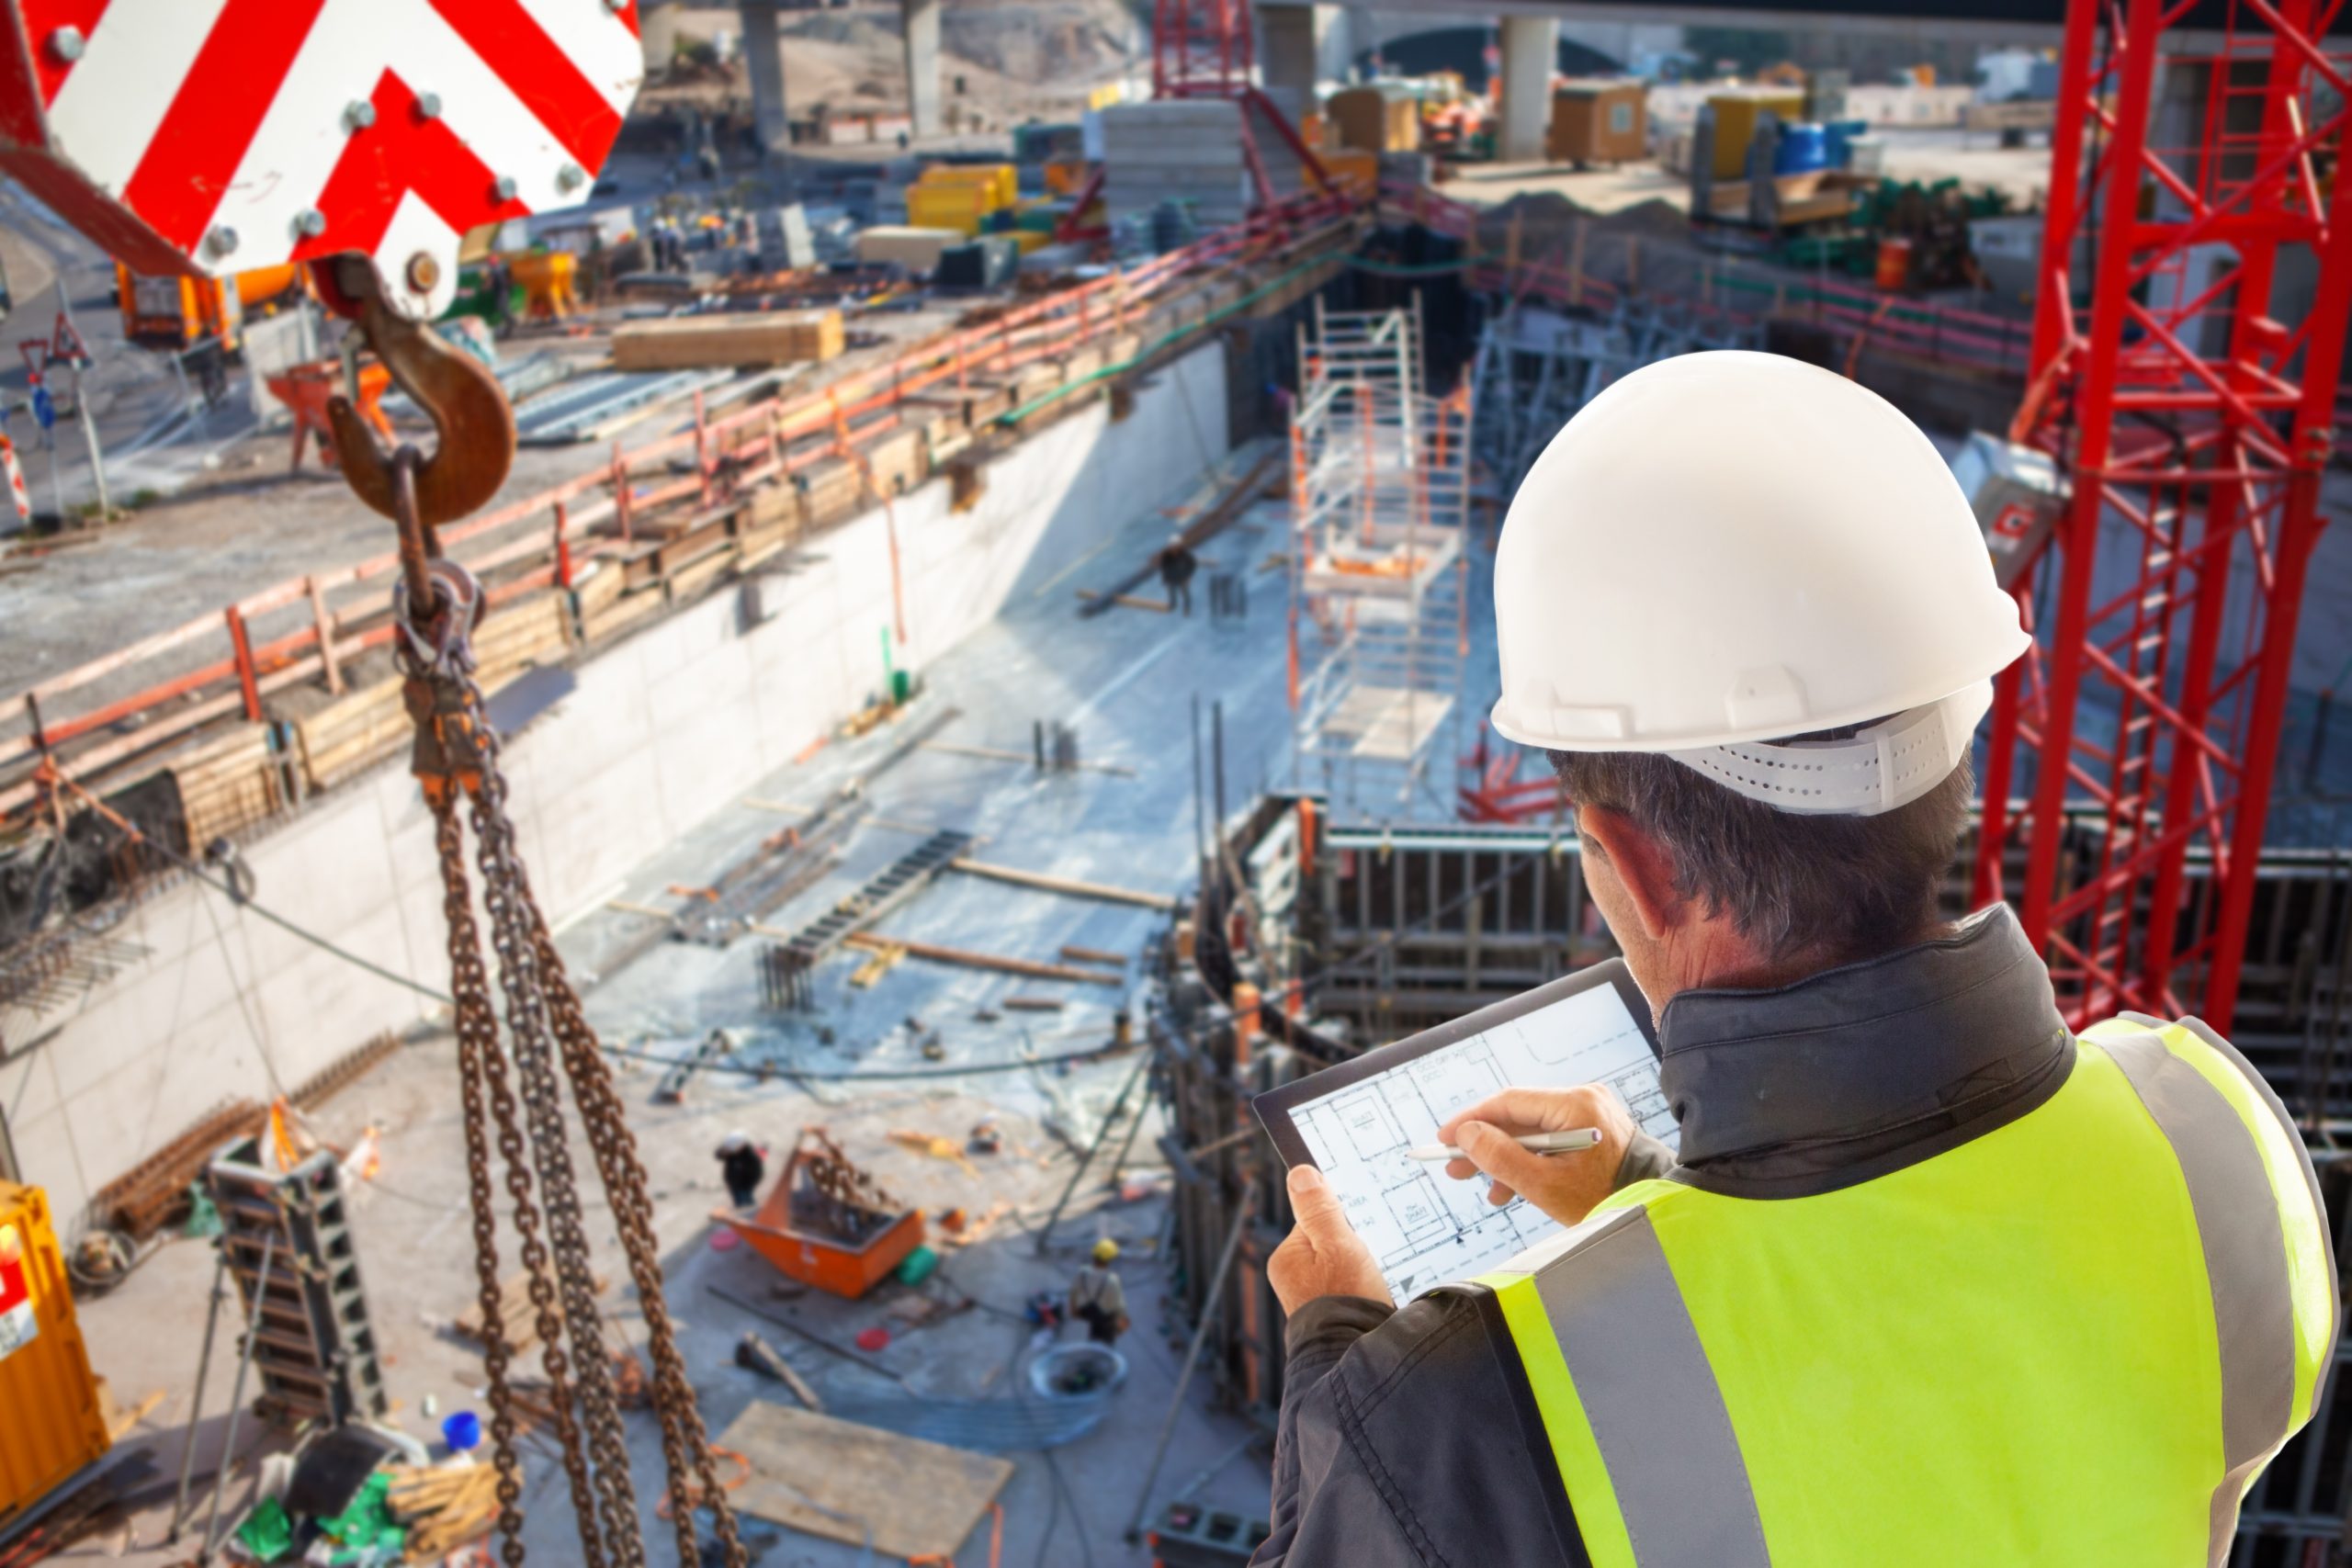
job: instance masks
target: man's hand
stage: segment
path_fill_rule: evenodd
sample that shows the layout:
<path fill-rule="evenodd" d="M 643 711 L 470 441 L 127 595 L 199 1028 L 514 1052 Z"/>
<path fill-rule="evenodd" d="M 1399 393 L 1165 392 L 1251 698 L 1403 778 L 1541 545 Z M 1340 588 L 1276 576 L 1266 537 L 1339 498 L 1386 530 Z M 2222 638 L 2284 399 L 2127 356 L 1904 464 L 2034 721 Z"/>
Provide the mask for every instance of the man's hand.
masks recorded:
<path fill-rule="evenodd" d="M 1487 1201 L 1499 1206 L 1521 1195 L 1562 1224 L 1577 1224 L 1611 1190 L 1635 1126 L 1621 1097 L 1611 1088 L 1589 1085 L 1563 1089 L 1508 1089 L 1457 1114 L 1439 1128 L 1438 1142 L 1460 1148 L 1466 1157 L 1448 1162 L 1446 1175 L 1461 1180 L 1485 1174 L 1491 1181 Z M 1528 1152 L 1512 1140 L 1520 1135 L 1579 1128 L 1598 1127 L 1602 1140 L 1591 1150 L 1546 1156 Z"/>
<path fill-rule="evenodd" d="M 1369 1249 L 1347 1222 L 1340 1201 L 1317 1168 L 1304 1164 L 1291 1168 L 1286 1182 L 1296 1222 L 1292 1234 L 1267 1258 L 1266 1275 L 1286 1314 L 1294 1312 L 1308 1301 L 1326 1296 L 1358 1296 L 1388 1303 L 1392 1295 Z"/>

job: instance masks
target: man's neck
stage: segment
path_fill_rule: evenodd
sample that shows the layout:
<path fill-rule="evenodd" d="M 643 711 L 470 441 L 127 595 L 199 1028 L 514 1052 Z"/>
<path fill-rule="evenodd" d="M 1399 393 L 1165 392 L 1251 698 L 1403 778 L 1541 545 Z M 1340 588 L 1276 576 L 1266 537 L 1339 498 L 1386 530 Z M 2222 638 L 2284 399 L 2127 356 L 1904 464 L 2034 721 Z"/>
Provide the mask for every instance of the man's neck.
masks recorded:
<path fill-rule="evenodd" d="M 1671 981 L 1666 999 L 1687 990 L 1767 990 L 1791 986 L 1828 970 L 1911 946 L 1949 932 L 1950 928 L 1940 922 L 1883 949 L 1860 954 L 1816 947 L 1788 956 L 1774 956 L 1740 932 L 1728 918 L 1711 918 L 1686 929 L 1664 953 Z"/>

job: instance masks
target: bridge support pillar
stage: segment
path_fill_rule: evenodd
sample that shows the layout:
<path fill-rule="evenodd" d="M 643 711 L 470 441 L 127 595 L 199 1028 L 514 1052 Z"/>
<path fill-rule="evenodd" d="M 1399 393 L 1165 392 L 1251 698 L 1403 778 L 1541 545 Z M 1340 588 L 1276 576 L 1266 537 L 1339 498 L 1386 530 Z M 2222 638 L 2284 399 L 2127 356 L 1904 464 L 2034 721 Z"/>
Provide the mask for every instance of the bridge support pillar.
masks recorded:
<path fill-rule="evenodd" d="M 940 62 L 942 0 L 901 0 L 901 6 L 911 136 L 917 141 L 938 136 L 943 132 Z"/>
<path fill-rule="evenodd" d="M 788 156 L 790 138 L 780 50 L 776 5 L 772 0 L 744 0 L 740 8 L 742 26 L 742 47 L 753 107 L 755 132 L 764 160 L 779 161 Z"/>
<path fill-rule="evenodd" d="M 1559 24 L 1555 17 L 1537 16 L 1506 16 L 1501 22 L 1501 93 L 1498 155 L 1505 162 L 1536 162 L 1544 159 L 1551 104 L 1551 80 L 1557 53 Z"/>
<path fill-rule="evenodd" d="M 1318 7 L 1313 5 L 1268 4 L 1258 6 L 1256 12 L 1261 32 L 1259 59 L 1266 89 L 1311 96 L 1318 73 Z"/>

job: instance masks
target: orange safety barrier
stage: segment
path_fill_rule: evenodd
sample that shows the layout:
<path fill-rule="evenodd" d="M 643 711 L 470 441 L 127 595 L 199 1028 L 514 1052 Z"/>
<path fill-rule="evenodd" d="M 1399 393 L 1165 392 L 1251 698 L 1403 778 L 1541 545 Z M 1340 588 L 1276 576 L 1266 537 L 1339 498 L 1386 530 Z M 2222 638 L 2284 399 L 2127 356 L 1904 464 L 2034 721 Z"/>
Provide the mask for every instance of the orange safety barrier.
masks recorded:
<path fill-rule="evenodd" d="M 340 362 L 333 359 L 295 366 L 280 375 L 266 378 L 268 390 L 294 414 L 294 423 L 289 470 L 300 470 L 307 443 L 315 438 L 322 467 L 334 470 L 339 464 L 332 440 L 332 426 L 325 412 L 327 400 L 344 391 Z M 393 439 L 392 425 L 379 405 L 391 380 L 388 368 L 372 361 L 358 367 L 358 413 L 389 442 Z"/>
<path fill-rule="evenodd" d="M 633 520 L 650 508 L 694 494 L 703 504 L 794 475 L 899 423 L 900 400 L 1005 377 L 1111 333 L 1138 329 L 1155 304 L 1214 270 L 1259 259 L 1347 224 L 1359 205 L 1320 192 L 1303 195 L 1136 266 L 1039 297 L 979 325 L 941 334 L 890 360 L 854 372 L 819 389 L 759 400 L 629 450 L 615 446 L 611 460 L 551 488 L 439 529 L 440 547 L 479 576 L 500 572 L 488 595 L 492 606 L 555 583 L 594 558 L 633 549 Z M 323 673 L 326 644 L 345 661 L 391 638 L 386 605 L 398 556 L 391 549 L 356 564 L 287 581 L 1 699 L 0 709 L 23 715 L 22 732 L 0 737 L 0 771 L 51 759 L 62 773 L 88 777 L 293 682 Z M 139 663 L 208 647 L 220 651 L 137 693 L 70 716 L 57 712 L 57 700 Z M 46 797 L 40 779 L 21 774 L 0 787 L 0 816 Z M 62 757 L 56 749 L 108 729 L 137 714 L 147 721 Z M 694 471 L 672 479 L 672 458 L 691 461 Z"/>

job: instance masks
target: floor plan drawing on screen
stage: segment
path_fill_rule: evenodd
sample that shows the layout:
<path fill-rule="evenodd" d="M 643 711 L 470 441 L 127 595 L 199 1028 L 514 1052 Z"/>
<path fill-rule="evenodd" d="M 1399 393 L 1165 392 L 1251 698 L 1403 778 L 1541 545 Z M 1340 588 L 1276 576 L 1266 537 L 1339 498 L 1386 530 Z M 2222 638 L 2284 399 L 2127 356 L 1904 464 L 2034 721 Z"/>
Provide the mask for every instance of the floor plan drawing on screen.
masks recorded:
<path fill-rule="evenodd" d="M 1498 1208 L 1487 1202 L 1485 1181 L 1451 1179 L 1442 1167 L 1408 1159 L 1408 1148 L 1436 1141 L 1436 1130 L 1447 1118 L 1509 1086 L 1564 1086 L 1603 1081 L 1616 1089 L 1644 1129 L 1673 1144 L 1678 1131 L 1659 1089 L 1656 1060 L 1614 989 L 1599 986 L 1470 1036 L 1292 1110 L 1302 1143 L 1340 1198 L 1353 1228 L 1366 1240 L 1399 1303 L 1420 1292 L 1491 1268 L 1559 1228 L 1524 1200 Z"/>

